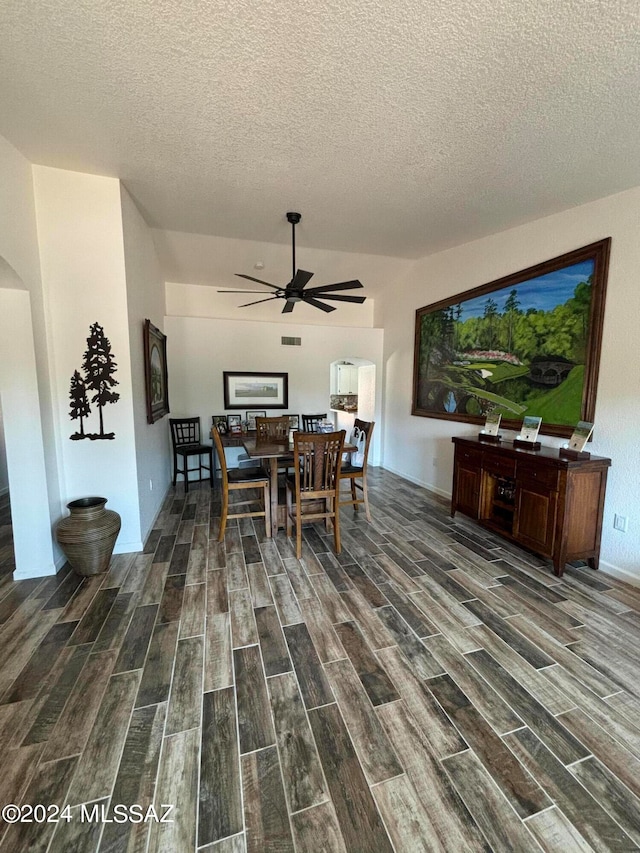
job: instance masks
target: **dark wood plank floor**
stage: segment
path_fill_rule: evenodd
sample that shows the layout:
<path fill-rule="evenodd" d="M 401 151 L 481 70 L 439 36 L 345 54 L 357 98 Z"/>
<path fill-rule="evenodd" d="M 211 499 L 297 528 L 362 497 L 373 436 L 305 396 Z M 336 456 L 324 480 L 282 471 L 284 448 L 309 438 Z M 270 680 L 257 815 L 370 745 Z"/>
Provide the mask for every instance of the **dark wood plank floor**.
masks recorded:
<path fill-rule="evenodd" d="M 320 526 L 306 528 L 301 561 L 284 535 L 267 540 L 261 520 L 243 519 L 228 526 L 224 544 L 217 543 L 219 495 L 204 485 L 169 493 L 143 554 L 115 556 L 108 574 L 81 581 L 72 574 L 20 582 L 0 578 L 0 803 L 70 804 L 71 821 L 0 824 L 1 851 L 190 853 L 202 849 L 210 853 L 430 851 L 640 851 L 640 591 L 600 572 L 571 565 L 560 581 L 546 562 L 487 533 L 463 518 L 451 519 L 446 504 L 424 490 L 377 468 L 369 474 L 373 525 L 349 509 L 343 512 L 343 553 L 335 557 L 331 536 Z M 114 805 L 154 806 L 159 817 L 171 805 L 170 822 L 117 822 Z M 103 813 L 110 821 L 86 820 Z"/>
<path fill-rule="evenodd" d="M 0 576 L 12 573 L 15 569 L 15 562 L 13 542 L 13 531 L 11 517 L 10 498 L 8 493 L 0 496 Z"/>

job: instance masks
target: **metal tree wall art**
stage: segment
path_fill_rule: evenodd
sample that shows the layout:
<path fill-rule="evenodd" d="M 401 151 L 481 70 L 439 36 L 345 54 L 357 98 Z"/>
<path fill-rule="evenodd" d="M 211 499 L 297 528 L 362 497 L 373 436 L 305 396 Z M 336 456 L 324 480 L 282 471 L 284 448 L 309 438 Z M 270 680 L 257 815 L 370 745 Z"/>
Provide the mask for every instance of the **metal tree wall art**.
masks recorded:
<path fill-rule="evenodd" d="M 117 366 L 112 353 L 109 339 L 105 336 L 103 327 L 96 322 L 90 326 L 90 334 L 87 340 L 87 349 L 84 354 L 82 366 L 84 377 L 76 370 L 72 375 L 70 387 L 70 420 L 80 419 L 80 430 L 70 436 L 71 440 L 89 439 L 111 440 L 115 438 L 115 432 L 104 433 L 103 409 L 106 404 L 118 402 L 120 394 L 111 390 L 119 382 L 114 378 Z M 91 412 L 87 391 L 92 392 L 91 402 L 97 406 L 99 417 L 99 433 L 85 433 L 83 421 Z"/>
<path fill-rule="evenodd" d="M 79 419 L 80 423 L 79 430 L 72 438 L 85 438 L 83 419 L 89 415 L 91 410 L 87 396 L 85 384 L 81 374 L 76 370 L 72 375 L 69 395 L 71 400 L 70 407 L 70 417 L 72 420 Z"/>

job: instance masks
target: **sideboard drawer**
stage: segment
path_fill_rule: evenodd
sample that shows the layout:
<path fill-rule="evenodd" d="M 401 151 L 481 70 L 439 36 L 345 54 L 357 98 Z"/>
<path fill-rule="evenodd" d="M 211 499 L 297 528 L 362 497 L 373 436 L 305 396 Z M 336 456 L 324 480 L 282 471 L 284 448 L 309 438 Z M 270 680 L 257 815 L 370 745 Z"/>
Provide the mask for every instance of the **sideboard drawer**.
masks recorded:
<path fill-rule="evenodd" d="M 492 453 L 485 453 L 483 461 L 483 469 L 494 476 L 505 477 L 514 477 L 516 469 L 516 460 L 508 458 Z"/>
<path fill-rule="evenodd" d="M 553 466 L 547 465 L 534 465 L 524 462 L 518 461 L 517 468 L 517 474 L 518 480 L 532 484 L 536 484 L 542 487 L 555 491 L 558 487 L 558 469 Z"/>
<path fill-rule="evenodd" d="M 456 453 L 456 460 L 460 463 L 466 463 L 475 466 L 480 467 L 482 459 L 482 451 L 469 448 L 461 448 Z"/>

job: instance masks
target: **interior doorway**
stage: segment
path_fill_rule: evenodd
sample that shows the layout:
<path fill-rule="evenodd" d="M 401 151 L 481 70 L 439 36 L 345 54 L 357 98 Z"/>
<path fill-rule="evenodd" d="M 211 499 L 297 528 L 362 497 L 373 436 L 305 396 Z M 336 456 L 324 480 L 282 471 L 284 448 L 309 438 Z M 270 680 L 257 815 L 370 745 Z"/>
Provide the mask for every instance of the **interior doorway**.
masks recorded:
<path fill-rule="evenodd" d="M 346 430 L 349 437 L 356 417 L 366 421 L 376 421 L 376 366 L 371 360 L 355 357 L 345 357 L 331 363 L 330 370 L 331 408 L 336 428 Z"/>

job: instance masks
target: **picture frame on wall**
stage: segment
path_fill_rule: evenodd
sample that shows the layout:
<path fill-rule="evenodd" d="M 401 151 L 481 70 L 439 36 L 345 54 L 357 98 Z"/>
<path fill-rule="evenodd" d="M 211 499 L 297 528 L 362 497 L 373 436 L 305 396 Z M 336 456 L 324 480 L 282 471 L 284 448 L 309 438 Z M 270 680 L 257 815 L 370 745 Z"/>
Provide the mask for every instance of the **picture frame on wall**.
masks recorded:
<path fill-rule="evenodd" d="M 242 409 L 246 410 L 248 406 L 260 405 L 263 409 L 284 409 L 288 407 L 288 373 L 245 372 L 223 371 L 224 409 Z"/>
<path fill-rule="evenodd" d="M 611 238 L 605 239 L 416 310 L 415 329 L 412 415 L 481 424 L 491 411 L 502 415 L 501 427 L 518 431 L 524 416 L 542 417 L 541 433 L 570 437 L 575 422 L 594 420 Z"/>
<path fill-rule="evenodd" d="M 227 428 L 229 432 L 236 430 L 241 428 L 242 418 L 240 414 L 230 414 L 226 416 L 227 418 Z"/>
<path fill-rule="evenodd" d="M 289 429 L 299 430 L 300 426 L 299 425 L 299 414 L 288 414 L 289 422 Z"/>
<path fill-rule="evenodd" d="M 163 332 L 153 325 L 149 319 L 145 319 L 143 329 L 144 364 L 145 374 L 145 391 L 148 423 L 153 424 L 169 413 L 167 356 L 166 337 Z"/>
<path fill-rule="evenodd" d="M 252 410 L 246 412 L 247 429 L 250 431 L 256 430 L 256 417 L 266 417 L 266 410 Z"/>

